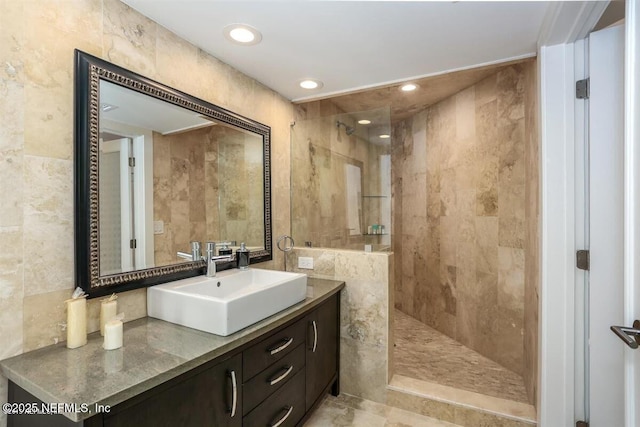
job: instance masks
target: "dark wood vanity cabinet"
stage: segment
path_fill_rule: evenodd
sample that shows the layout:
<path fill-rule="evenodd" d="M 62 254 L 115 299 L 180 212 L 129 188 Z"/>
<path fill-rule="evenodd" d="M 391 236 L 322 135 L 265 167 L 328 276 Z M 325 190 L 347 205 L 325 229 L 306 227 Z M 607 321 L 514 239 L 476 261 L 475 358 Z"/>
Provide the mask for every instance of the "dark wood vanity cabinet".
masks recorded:
<path fill-rule="evenodd" d="M 229 359 L 217 364 L 167 387 L 159 386 L 115 407 L 111 413 L 104 415 L 104 427 L 168 426 L 196 427 L 207 426 L 231 427 L 242 425 L 242 397 L 241 376 L 242 362 L 241 353 Z"/>
<path fill-rule="evenodd" d="M 305 321 L 307 328 L 306 373 L 306 409 L 309 410 L 328 390 L 329 386 L 334 385 L 333 395 L 337 395 L 338 389 L 339 343 L 339 301 L 336 295 L 317 308 L 306 316 Z"/>
<path fill-rule="evenodd" d="M 336 293 L 314 308 L 288 323 L 220 357 L 112 407 L 109 412 L 95 415 L 76 424 L 62 415 L 23 416 L 8 416 L 8 427 L 34 426 L 137 427 L 152 426 L 211 427 L 240 426 L 300 426 L 321 402 L 324 395 L 330 391 L 336 396 L 339 392 L 338 380 L 339 364 L 339 293 Z M 10 381 L 9 386 L 9 402 L 37 402 L 37 398 Z"/>

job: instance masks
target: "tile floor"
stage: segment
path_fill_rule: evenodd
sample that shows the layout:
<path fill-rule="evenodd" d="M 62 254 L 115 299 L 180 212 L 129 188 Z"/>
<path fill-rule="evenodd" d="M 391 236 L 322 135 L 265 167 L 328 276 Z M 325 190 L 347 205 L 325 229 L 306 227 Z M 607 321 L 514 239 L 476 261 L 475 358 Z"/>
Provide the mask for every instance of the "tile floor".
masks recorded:
<path fill-rule="evenodd" d="M 397 310 L 395 310 L 395 324 L 394 373 L 411 378 L 427 381 L 516 402 L 529 403 L 522 377 L 516 374 L 419 321 Z"/>
<path fill-rule="evenodd" d="M 306 423 L 304 427 L 407 427 L 459 427 L 458 425 L 403 410 L 342 393 L 337 397 L 329 395 Z"/>

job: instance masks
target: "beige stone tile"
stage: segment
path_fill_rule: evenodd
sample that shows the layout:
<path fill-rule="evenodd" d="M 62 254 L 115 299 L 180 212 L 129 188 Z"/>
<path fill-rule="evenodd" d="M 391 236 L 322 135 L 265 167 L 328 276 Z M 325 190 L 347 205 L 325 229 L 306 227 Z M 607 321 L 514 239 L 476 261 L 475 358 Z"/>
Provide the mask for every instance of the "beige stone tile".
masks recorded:
<path fill-rule="evenodd" d="M 34 225 L 73 225 L 73 162 L 69 160 L 60 160 L 52 158 L 31 156 L 24 156 L 25 170 L 25 187 L 24 191 L 25 205 L 25 224 Z"/>
<path fill-rule="evenodd" d="M 127 322 L 147 316 L 147 288 L 139 289 L 121 293 L 118 296 L 118 313 L 124 313 L 125 317 L 125 322 Z"/>
<path fill-rule="evenodd" d="M 488 155 L 484 155 L 477 166 L 477 170 L 475 183 L 477 188 L 476 215 L 481 216 L 495 216 L 498 214 L 499 202 L 502 202 L 498 192 L 499 161 L 497 156 Z"/>
<path fill-rule="evenodd" d="M 526 427 L 535 426 L 536 422 L 530 422 L 500 417 L 492 414 L 475 411 L 462 407 L 457 407 L 455 411 L 455 417 L 454 419 L 456 423 L 463 426 L 482 427 Z"/>
<path fill-rule="evenodd" d="M 388 260 L 389 254 L 380 252 L 376 253 L 366 253 L 358 251 L 337 251 L 335 259 L 335 275 L 336 279 L 341 280 L 345 278 L 358 278 L 362 280 L 382 281 L 387 282 L 389 273 L 388 266 Z"/>
<path fill-rule="evenodd" d="M 473 86 L 462 91 L 455 95 L 456 132 L 456 138 L 458 141 L 470 138 L 475 138 L 475 109 L 476 105 L 475 98 L 475 87 Z"/>
<path fill-rule="evenodd" d="M 334 401 L 332 397 L 328 397 L 303 425 L 306 427 L 317 427 L 358 425 L 376 427 L 383 427 L 387 425 L 385 417 L 379 416 L 375 414 L 365 411 L 346 406 Z"/>
<path fill-rule="evenodd" d="M 25 156 L 25 168 L 27 172 L 25 177 L 24 240 L 25 256 L 24 261 L 25 295 L 31 295 L 69 288 L 73 287 L 74 256 L 73 227 L 73 190 L 72 161 L 32 156 Z"/>
<path fill-rule="evenodd" d="M 8 380 L 0 373 L 0 405 L 2 405 L 8 401 Z M 7 427 L 7 417 L 4 411 L 0 411 L 0 427 Z"/>
<path fill-rule="evenodd" d="M 497 72 L 497 89 L 498 113 L 499 123 L 507 123 L 507 122 L 520 119 L 524 117 L 524 77 L 520 66 L 516 65 Z"/>
<path fill-rule="evenodd" d="M 25 85 L 25 107 L 28 112 L 24 120 L 24 145 L 26 154 L 71 160 L 73 155 L 73 89 L 72 80 L 64 81 L 64 86 L 42 87 L 29 83 Z"/>
<path fill-rule="evenodd" d="M 476 133 L 478 148 L 478 153 L 482 153 L 486 155 L 498 156 L 502 140 L 498 138 L 497 117 L 497 102 L 495 99 L 482 105 L 476 106 Z"/>
<path fill-rule="evenodd" d="M 195 96 L 199 96 L 201 80 L 197 78 L 193 79 L 185 77 L 197 74 L 199 70 L 198 63 L 198 48 L 178 36 L 162 26 L 158 25 L 156 31 L 156 76 L 159 81 L 172 87 Z"/>
<path fill-rule="evenodd" d="M 23 301 L 24 316 L 23 320 L 24 336 L 24 340 L 23 351 L 26 352 L 57 343 L 57 342 L 66 340 L 66 333 L 64 327 L 66 320 L 66 308 L 64 302 L 71 297 L 72 287 L 66 289 L 26 296 Z"/>
<path fill-rule="evenodd" d="M 22 322 L 23 312 L 22 307 L 24 275 L 24 270 L 22 261 L 23 231 L 21 227 L 0 227 L 0 247 L 11 249 L 0 252 L 0 360 L 21 353 L 23 344 L 23 329 Z"/>
<path fill-rule="evenodd" d="M 197 73 L 189 73 L 193 76 L 193 80 L 198 83 L 198 96 L 207 101 L 223 107 L 228 106 L 229 94 L 232 90 L 228 75 L 231 67 L 214 57 L 200 49 L 197 49 Z"/>
<path fill-rule="evenodd" d="M 475 220 L 476 243 L 482 247 L 498 247 L 498 218 L 494 217 L 476 217 Z"/>
<path fill-rule="evenodd" d="M 287 270 L 295 272 L 307 274 L 314 277 L 327 278 L 333 278 L 335 275 L 335 264 L 336 252 L 332 250 L 328 250 L 307 248 L 295 248 L 294 250 L 288 253 L 287 264 Z M 312 257 L 314 260 L 314 269 L 312 270 L 298 268 L 298 257 Z M 275 251 L 279 251 L 276 247 Z"/>
<path fill-rule="evenodd" d="M 390 383 L 390 389 L 408 395 L 412 394 L 423 399 L 449 404 L 454 409 L 454 413 L 464 420 L 464 416 L 473 417 L 464 411 L 475 412 L 479 414 L 500 414 L 500 418 L 495 415 L 494 420 L 500 422 L 506 419 L 535 424 L 536 412 L 535 408 L 531 405 L 462 389 L 407 377 L 402 375 L 396 375 Z M 472 423 L 470 427 L 476 425 Z"/>
<path fill-rule="evenodd" d="M 348 279 L 341 295 L 341 337 L 351 339 L 361 343 L 378 346 L 386 346 L 388 338 L 388 288 L 387 282 L 372 282 L 368 280 L 356 279 Z"/>
<path fill-rule="evenodd" d="M 497 75 L 495 74 L 481 81 L 475 85 L 475 99 L 476 107 L 482 106 L 489 102 L 496 100 L 496 93 Z"/>
<path fill-rule="evenodd" d="M 498 273 L 498 246 L 484 246 L 476 245 L 475 249 L 476 253 L 475 261 L 477 272 L 490 273 L 494 274 Z"/>
<path fill-rule="evenodd" d="M 26 153 L 36 155 L 68 159 L 73 158 L 73 50 L 77 48 L 86 52 L 99 55 L 101 51 L 101 26 L 95 26 L 102 12 L 101 5 L 93 1 L 74 0 L 72 8 L 67 7 L 69 2 L 57 1 L 37 1 L 29 3 L 30 7 L 25 9 L 25 51 L 30 53 L 24 57 L 25 87 L 25 104 L 26 108 L 24 137 Z M 43 43 L 42 40 L 55 40 L 55 43 Z"/>
<path fill-rule="evenodd" d="M 231 67 L 230 66 L 228 73 L 228 77 L 232 85 L 233 89 L 229 96 L 228 103 L 228 108 L 233 111 L 248 117 L 253 116 L 253 98 L 255 81 L 241 72 Z"/>
<path fill-rule="evenodd" d="M 387 405 L 406 410 L 415 413 L 435 418 L 442 421 L 453 422 L 455 418 L 454 408 L 452 406 L 445 403 L 434 400 L 422 399 L 421 397 L 411 394 L 403 393 L 393 389 L 389 389 L 387 392 Z"/>
<path fill-rule="evenodd" d="M 456 170 L 451 168 L 441 170 L 440 190 L 441 202 L 441 216 L 453 216 L 456 212 L 456 190 L 455 186 L 456 178 Z"/>
<path fill-rule="evenodd" d="M 498 247 L 498 268 L 498 304 L 502 307 L 521 311 L 524 310 L 525 282 L 524 284 L 525 249 L 502 247 Z"/>
<path fill-rule="evenodd" d="M 2 1 L 2 16 L 0 16 L 0 39 L 4 41 L 0 46 L 0 60 L 3 65 L 0 72 L 0 81 L 7 81 L 12 80 L 18 82 L 23 82 L 24 77 L 22 73 L 23 69 L 23 62 L 21 52 L 23 51 L 25 39 L 24 14 L 24 2 L 16 1 Z"/>
<path fill-rule="evenodd" d="M 157 25 L 154 21 L 140 14 L 118 0 L 103 0 L 103 26 L 104 30 L 103 41 L 103 56 L 109 61 L 150 78 L 156 78 Z"/>
<path fill-rule="evenodd" d="M 498 232 L 499 236 L 499 246 L 518 248 L 524 248 L 524 237 L 525 229 L 524 218 L 520 218 L 512 216 L 506 217 L 499 217 L 499 228 Z"/>
<path fill-rule="evenodd" d="M 45 88 L 72 88 L 73 76 L 73 50 L 77 48 L 91 54 L 100 56 L 102 40 L 102 26 L 95 23 L 100 22 L 102 13 L 102 5 L 98 2 L 87 0 L 73 0 L 69 1 L 57 0 L 37 0 L 29 2 L 24 12 L 25 16 L 25 50 L 30 53 L 24 57 L 26 76 L 33 85 Z M 55 43 L 43 43 L 43 40 L 55 40 Z"/>
<path fill-rule="evenodd" d="M 25 252 L 24 265 L 25 295 L 33 295 L 47 292 L 73 288 L 74 282 L 74 257 L 73 224 L 40 223 L 26 218 L 25 222 L 24 247 L 27 252 Z"/>
<path fill-rule="evenodd" d="M 340 380 L 341 392 L 358 396 L 372 401 L 384 403 L 386 400 L 385 392 L 387 380 L 386 357 L 387 349 L 383 347 L 373 346 L 355 342 L 351 339 L 341 338 L 340 371 Z"/>
<path fill-rule="evenodd" d="M 3 198 L 2 208 L 0 211 L 0 227 L 9 227 L 22 225 L 24 212 L 23 207 L 24 200 L 22 175 L 23 177 L 23 160 L 22 151 L 20 147 L 21 142 L 18 142 L 18 146 L 15 150 L 9 149 L 0 151 L 0 193 Z M 0 117 L 0 133 L 2 133 L 2 120 Z M 0 105 L 0 115 L 2 108 Z M 2 136 L 0 137 L 1 142 Z"/>
<path fill-rule="evenodd" d="M 23 349 L 23 323 L 22 294 L 21 289 L 15 289 L 12 296 L 0 298 L 0 360 L 22 353 Z M 0 275 L 0 285 L 7 286 L 5 275 Z M 6 293 L 5 289 L 2 293 Z"/>

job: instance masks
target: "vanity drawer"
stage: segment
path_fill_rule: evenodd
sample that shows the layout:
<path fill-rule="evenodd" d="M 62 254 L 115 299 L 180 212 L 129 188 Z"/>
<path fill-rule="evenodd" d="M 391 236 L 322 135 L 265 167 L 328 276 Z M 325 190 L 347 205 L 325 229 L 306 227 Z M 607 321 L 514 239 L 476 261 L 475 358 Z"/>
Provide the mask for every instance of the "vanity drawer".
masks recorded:
<path fill-rule="evenodd" d="M 286 384 L 299 371 L 304 368 L 305 362 L 305 346 L 299 343 L 297 347 L 279 360 L 244 384 L 243 389 L 244 394 L 243 407 L 244 414 L 249 412 L 271 394 Z"/>
<path fill-rule="evenodd" d="M 282 387 L 274 393 L 261 404 L 243 418 L 243 425 L 255 427 L 270 426 L 286 427 L 291 426 L 295 426 L 305 413 L 305 397 L 303 392 L 305 385 L 305 379 L 304 370 L 300 370 L 297 374 Z"/>
<path fill-rule="evenodd" d="M 305 342 L 305 325 L 303 319 L 261 341 L 243 352 L 243 383 L 247 383 L 254 376 L 295 349 L 298 345 Z"/>

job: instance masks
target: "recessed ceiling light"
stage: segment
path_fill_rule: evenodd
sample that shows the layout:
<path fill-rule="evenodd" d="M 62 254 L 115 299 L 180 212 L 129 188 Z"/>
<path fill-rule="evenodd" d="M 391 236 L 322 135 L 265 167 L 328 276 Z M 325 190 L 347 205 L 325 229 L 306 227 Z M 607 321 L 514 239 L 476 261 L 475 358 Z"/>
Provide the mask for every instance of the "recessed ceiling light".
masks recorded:
<path fill-rule="evenodd" d="M 405 92 L 408 92 L 416 90 L 418 86 L 415 84 L 409 83 L 411 84 L 406 84 L 402 86 L 401 85 L 401 90 Z"/>
<path fill-rule="evenodd" d="M 254 45 L 258 43 L 262 40 L 262 35 L 257 29 L 246 24 L 231 24 L 223 28 L 223 33 L 228 40 L 234 43 L 242 45 Z"/>
<path fill-rule="evenodd" d="M 379 135 L 379 138 L 383 139 L 387 139 L 390 138 L 390 135 L 386 134 L 383 134 Z"/>
<path fill-rule="evenodd" d="M 371 124 L 371 121 L 370 120 L 362 119 L 363 120 L 359 120 L 358 123 L 362 125 L 366 125 Z"/>
<path fill-rule="evenodd" d="M 299 84 L 302 88 L 311 90 L 313 89 L 317 89 L 321 88 L 324 84 L 320 81 L 315 79 L 305 79 L 301 81 L 300 80 Z"/>

